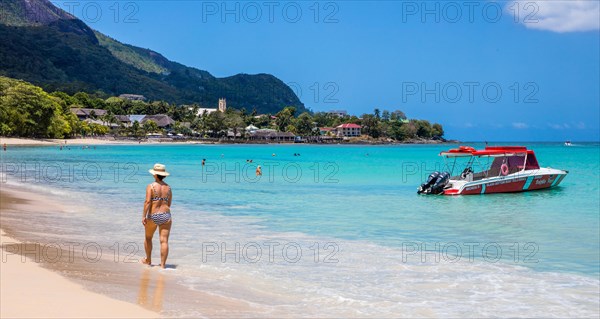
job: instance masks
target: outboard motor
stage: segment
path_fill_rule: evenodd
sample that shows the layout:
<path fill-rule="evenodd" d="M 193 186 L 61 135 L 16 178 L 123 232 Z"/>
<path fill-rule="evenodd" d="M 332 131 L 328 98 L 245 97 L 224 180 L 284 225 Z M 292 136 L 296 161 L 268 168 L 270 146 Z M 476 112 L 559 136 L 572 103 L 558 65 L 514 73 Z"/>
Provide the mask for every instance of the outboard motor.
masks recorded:
<path fill-rule="evenodd" d="M 431 186 L 430 193 L 433 194 L 439 194 L 443 192 L 445 186 L 447 185 L 450 178 L 450 174 L 447 172 L 442 172 L 438 177 L 435 183 Z"/>
<path fill-rule="evenodd" d="M 426 193 L 428 193 L 428 191 L 432 185 L 436 182 L 440 174 L 437 170 L 429 175 L 426 182 L 421 185 L 418 189 L 417 194 Z"/>

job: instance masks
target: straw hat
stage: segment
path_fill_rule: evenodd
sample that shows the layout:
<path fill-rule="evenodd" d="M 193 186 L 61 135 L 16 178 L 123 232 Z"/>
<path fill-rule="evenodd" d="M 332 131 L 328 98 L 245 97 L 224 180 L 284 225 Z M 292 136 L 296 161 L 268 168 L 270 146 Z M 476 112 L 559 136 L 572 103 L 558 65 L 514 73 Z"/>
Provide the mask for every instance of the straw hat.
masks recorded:
<path fill-rule="evenodd" d="M 168 176 L 171 174 L 166 171 L 166 166 L 158 163 L 154 165 L 153 169 L 151 169 L 150 168 L 149 173 L 153 175 Z"/>

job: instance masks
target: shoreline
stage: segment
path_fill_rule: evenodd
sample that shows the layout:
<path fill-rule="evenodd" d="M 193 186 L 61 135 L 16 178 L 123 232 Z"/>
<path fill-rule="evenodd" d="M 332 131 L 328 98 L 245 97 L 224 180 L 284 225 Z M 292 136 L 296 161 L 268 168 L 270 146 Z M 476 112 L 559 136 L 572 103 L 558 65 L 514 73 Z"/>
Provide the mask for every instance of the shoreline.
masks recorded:
<path fill-rule="evenodd" d="M 140 305 L 120 300 L 89 290 L 85 285 L 68 279 L 61 274 L 49 269 L 43 262 L 39 262 L 37 253 L 33 253 L 25 247 L 32 247 L 28 240 L 18 240 L 4 230 L 10 227 L 3 221 L 0 231 L 0 249 L 3 257 L 0 275 L 0 301 L 1 306 L 0 317 L 5 318 L 76 318 L 87 317 L 110 318 L 156 318 L 160 317 L 159 313 L 145 308 Z M 2 185 L 0 196 L 0 212 L 5 214 L 10 210 L 17 210 L 21 212 L 37 209 L 60 208 L 50 203 L 38 203 L 35 194 L 31 200 L 26 192 Z M 51 204 L 45 207 L 40 207 L 41 204 Z"/>
<path fill-rule="evenodd" d="M 118 140 L 103 138 L 87 138 L 65 139 L 44 139 L 14 138 L 0 137 L 0 148 L 5 144 L 9 147 L 24 147 L 47 146 L 73 146 L 78 147 L 82 146 L 115 145 L 128 146 L 143 145 L 295 145 L 300 146 L 304 145 L 319 146 L 338 146 L 342 145 L 353 146 L 385 146 L 434 145 L 456 145 L 463 144 L 486 143 L 482 141 L 466 141 L 448 140 L 444 141 L 434 140 L 409 140 L 401 142 L 375 141 L 362 140 L 354 141 L 346 141 L 339 143 L 302 143 L 235 140 L 214 141 L 208 140 L 169 140 L 165 139 L 157 140 L 147 140 L 139 142 L 132 140 Z M 503 144 L 550 143 L 564 143 L 561 141 L 537 141 L 505 142 L 489 141 L 490 145 Z M 599 143 L 596 141 L 574 142 L 577 143 Z"/>
<path fill-rule="evenodd" d="M 79 318 L 86 317 L 109 318 L 153 318 L 181 316 L 182 312 L 198 317 L 263 317 L 268 314 L 265 310 L 245 301 L 214 294 L 209 291 L 192 290 L 178 283 L 174 271 L 178 271 L 176 264 L 163 271 L 155 263 L 150 267 L 141 264 L 139 255 L 127 254 L 127 249 L 123 248 L 123 255 L 119 254 L 117 262 L 109 244 L 81 238 L 67 233 L 44 232 L 34 227 L 52 221 L 60 224 L 61 218 L 67 218 L 73 208 L 55 200 L 47 194 L 15 185 L 2 184 L 0 188 L 0 244 L 3 256 L 7 262 L 1 264 L 0 285 L 2 310 L 0 317 L 45 318 Z M 97 246 L 101 253 L 98 260 L 91 261 L 82 255 L 82 247 L 89 244 Z M 85 255 L 95 255 L 93 247 Z M 64 215 L 57 218 L 51 216 L 56 214 Z M 36 307 L 31 307 L 33 297 Z"/>
<path fill-rule="evenodd" d="M 0 147 L 5 144 L 8 146 L 72 146 L 95 145 L 183 145 L 188 144 L 192 145 L 196 144 L 201 145 L 366 145 L 443 145 L 456 144 L 460 141 L 450 140 L 445 141 L 437 140 L 414 139 L 401 142 L 393 141 L 363 140 L 350 140 L 339 143 L 308 143 L 278 142 L 243 140 L 185 140 L 163 139 L 151 139 L 142 141 L 132 140 L 122 140 L 107 138 L 85 138 L 63 139 L 46 139 L 24 138 L 0 137 Z"/>
<path fill-rule="evenodd" d="M 1 308 L 0 317 L 5 318 L 77 318 L 86 317 L 109 318 L 158 318 L 159 314 L 134 304 L 111 298 L 107 296 L 87 290 L 84 286 L 73 282 L 54 272 L 44 268 L 28 257 L 16 254 L 12 255 L 10 247 L 23 245 L 23 243 L 8 236 L 0 228 L 0 240 L 2 255 L 6 257 L 6 262 L 2 262 L 1 272 L 0 299 Z"/>

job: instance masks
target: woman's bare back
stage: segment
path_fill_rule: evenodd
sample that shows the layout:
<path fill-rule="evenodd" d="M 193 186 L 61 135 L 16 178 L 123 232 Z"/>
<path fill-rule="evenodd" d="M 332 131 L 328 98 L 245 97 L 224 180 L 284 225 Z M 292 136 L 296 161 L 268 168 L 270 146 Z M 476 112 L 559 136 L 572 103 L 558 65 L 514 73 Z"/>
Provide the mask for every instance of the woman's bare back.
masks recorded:
<path fill-rule="evenodd" d="M 149 213 L 152 214 L 170 212 L 170 208 L 172 199 L 172 193 L 171 189 L 169 185 L 163 182 L 163 183 L 154 182 L 148 185 L 151 204 Z"/>

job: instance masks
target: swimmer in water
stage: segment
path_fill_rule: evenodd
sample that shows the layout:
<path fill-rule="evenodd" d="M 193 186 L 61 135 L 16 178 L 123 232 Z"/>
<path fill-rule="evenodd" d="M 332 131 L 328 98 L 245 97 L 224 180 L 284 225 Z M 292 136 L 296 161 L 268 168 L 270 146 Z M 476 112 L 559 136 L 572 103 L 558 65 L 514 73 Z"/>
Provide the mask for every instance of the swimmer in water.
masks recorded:
<path fill-rule="evenodd" d="M 256 169 L 256 176 L 262 176 L 262 170 L 260 165 L 258 165 Z"/>

